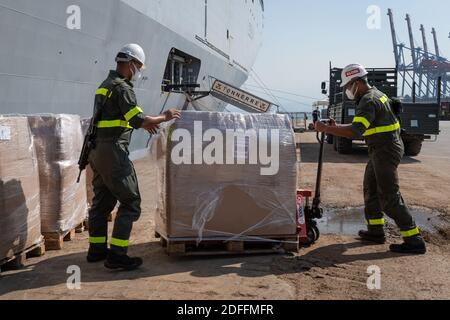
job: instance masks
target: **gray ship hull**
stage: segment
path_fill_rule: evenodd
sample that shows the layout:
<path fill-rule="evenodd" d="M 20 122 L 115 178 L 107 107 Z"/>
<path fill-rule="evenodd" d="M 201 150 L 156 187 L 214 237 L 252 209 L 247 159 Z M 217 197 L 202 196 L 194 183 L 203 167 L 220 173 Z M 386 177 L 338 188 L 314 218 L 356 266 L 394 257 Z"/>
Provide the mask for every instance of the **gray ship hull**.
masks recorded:
<path fill-rule="evenodd" d="M 136 85 L 136 92 L 140 106 L 149 114 L 157 114 L 169 108 L 181 108 L 185 102 L 185 95 L 162 93 L 161 86 L 169 52 L 173 47 L 201 60 L 201 66 L 197 81 L 201 86 L 200 90 L 209 90 L 215 77 L 239 87 L 247 80 L 249 69 L 228 57 L 222 51 L 207 45 L 202 36 L 190 37 L 159 22 L 122 1 L 118 0 L 73 1 L 69 0 L 0 0 L 0 38 L 2 45 L 0 49 L 0 114 L 17 113 L 25 114 L 42 113 L 62 113 L 79 114 L 83 117 L 91 116 L 95 90 L 107 75 L 109 70 L 115 68 L 114 59 L 119 48 L 126 43 L 140 43 L 148 55 L 148 69 L 143 80 Z M 67 8 L 74 3 L 81 8 L 81 30 L 70 30 L 67 25 Z M 199 101 L 194 107 L 203 110 L 223 110 L 225 103 L 210 97 Z M 136 150 L 144 148 L 148 141 L 148 134 L 141 132 L 135 132 L 131 149 Z"/>

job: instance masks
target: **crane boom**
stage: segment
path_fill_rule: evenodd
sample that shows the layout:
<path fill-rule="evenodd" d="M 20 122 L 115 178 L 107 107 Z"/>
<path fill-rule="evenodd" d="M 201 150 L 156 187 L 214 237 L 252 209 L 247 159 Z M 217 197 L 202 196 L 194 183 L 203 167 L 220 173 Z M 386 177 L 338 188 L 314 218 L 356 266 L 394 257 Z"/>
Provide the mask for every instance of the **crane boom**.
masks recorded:
<path fill-rule="evenodd" d="M 408 13 L 406 16 L 406 21 L 407 21 L 409 37 L 410 41 L 411 53 L 414 67 L 416 68 L 417 66 L 416 51 L 415 47 L 413 31 L 411 21 L 410 15 Z"/>
<path fill-rule="evenodd" d="M 439 58 L 440 54 L 439 46 L 438 44 L 437 33 L 435 29 L 436 28 L 432 28 L 432 32 L 434 40 L 435 49 L 435 53 Z"/>
<path fill-rule="evenodd" d="M 420 28 L 421 32 L 422 32 L 423 46 L 424 53 L 426 58 L 428 58 L 428 45 L 427 41 L 425 28 L 423 24 L 422 24 Z"/>
<path fill-rule="evenodd" d="M 388 9 L 388 14 L 390 22 L 392 38 L 394 50 L 396 66 L 398 69 L 398 67 L 400 63 L 400 54 L 399 54 L 397 38 L 395 26 L 393 13 L 392 9 Z"/>

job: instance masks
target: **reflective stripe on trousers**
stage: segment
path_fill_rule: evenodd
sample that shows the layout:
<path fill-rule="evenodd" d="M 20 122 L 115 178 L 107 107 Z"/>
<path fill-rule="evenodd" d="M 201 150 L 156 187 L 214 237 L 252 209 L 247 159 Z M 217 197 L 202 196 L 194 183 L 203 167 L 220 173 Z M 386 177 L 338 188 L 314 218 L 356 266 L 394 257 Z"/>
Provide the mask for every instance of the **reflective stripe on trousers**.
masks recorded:
<path fill-rule="evenodd" d="M 381 219 L 372 219 L 366 220 L 366 224 L 369 226 L 384 226 L 385 224 L 385 219 L 383 218 Z"/>
<path fill-rule="evenodd" d="M 127 240 L 123 240 L 115 238 L 112 238 L 111 241 L 111 245 L 118 247 L 124 248 L 129 246 L 129 241 Z"/>

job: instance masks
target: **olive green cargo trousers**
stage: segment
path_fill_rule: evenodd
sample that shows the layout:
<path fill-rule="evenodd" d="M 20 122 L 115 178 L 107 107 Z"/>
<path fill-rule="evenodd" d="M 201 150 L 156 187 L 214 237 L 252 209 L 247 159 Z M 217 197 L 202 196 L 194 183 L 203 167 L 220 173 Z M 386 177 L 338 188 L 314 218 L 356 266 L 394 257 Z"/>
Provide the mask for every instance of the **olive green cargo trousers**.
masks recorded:
<path fill-rule="evenodd" d="M 406 242 L 422 242 L 421 233 L 414 220 L 401 194 L 400 190 L 398 172 L 398 167 L 404 155 L 404 147 L 402 141 L 394 135 L 388 136 L 387 134 L 385 143 L 380 143 L 375 145 L 369 146 L 369 162 L 366 169 L 364 180 L 364 188 L 365 208 L 366 222 L 370 231 L 379 232 L 383 230 L 385 224 L 384 215 L 385 214 L 394 220 L 399 228 L 402 236 Z"/>
<path fill-rule="evenodd" d="M 116 142 L 98 142 L 95 149 L 91 152 L 90 159 L 90 164 L 94 173 L 93 182 L 94 197 L 92 207 L 89 213 L 89 221 L 90 247 L 93 252 L 99 252 L 104 251 L 107 247 L 108 225 L 108 219 L 109 215 L 114 209 L 119 201 L 120 205 L 114 225 L 112 237 L 110 243 L 112 252 L 123 255 L 127 253 L 133 223 L 139 219 L 141 212 L 141 198 L 136 173 L 133 164 L 129 159 L 129 153 L 126 145 Z"/>

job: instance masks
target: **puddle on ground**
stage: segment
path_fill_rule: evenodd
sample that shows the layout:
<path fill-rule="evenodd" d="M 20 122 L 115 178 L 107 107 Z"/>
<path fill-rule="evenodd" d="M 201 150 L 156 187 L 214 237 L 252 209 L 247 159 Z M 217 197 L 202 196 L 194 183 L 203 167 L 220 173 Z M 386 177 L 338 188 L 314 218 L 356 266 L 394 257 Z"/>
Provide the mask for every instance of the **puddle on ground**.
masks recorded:
<path fill-rule="evenodd" d="M 360 230 L 365 230 L 366 228 L 364 213 L 364 208 L 329 209 L 325 209 L 324 218 L 318 221 L 319 228 L 322 234 L 328 234 L 357 235 Z M 415 219 L 417 224 L 423 231 L 434 234 L 440 231 L 450 227 L 450 223 L 443 220 L 442 213 L 425 208 L 411 207 L 410 209 L 411 213 Z M 387 226 L 396 226 L 393 220 L 385 216 Z"/>

